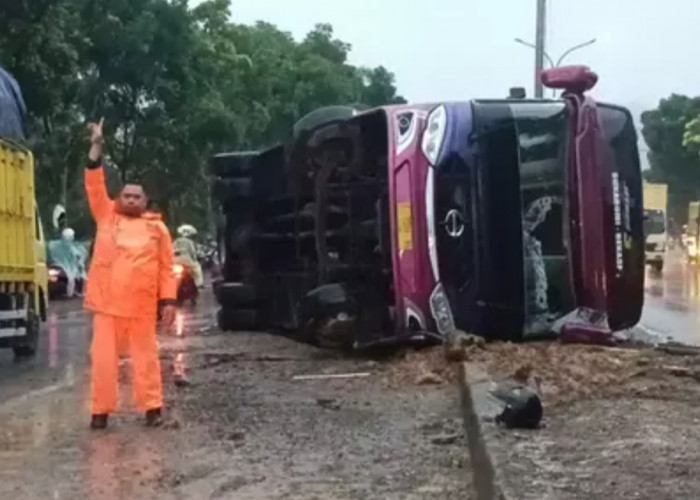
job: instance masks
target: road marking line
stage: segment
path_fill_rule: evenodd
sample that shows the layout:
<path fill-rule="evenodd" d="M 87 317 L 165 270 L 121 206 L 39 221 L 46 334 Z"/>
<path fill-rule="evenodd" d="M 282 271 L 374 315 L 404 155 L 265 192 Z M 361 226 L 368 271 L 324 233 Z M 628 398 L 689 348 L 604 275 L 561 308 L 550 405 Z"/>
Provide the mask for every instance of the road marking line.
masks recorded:
<path fill-rule="evenodd" d="M 0 404 L 0 411 L 22 403 L 33 398 L 46 395 L 74 385 L 76 381 L 75 378 L 74 367 L 72 363 L 66 365 L 65 374 L 62 381 L 34 390 L 28 392 L 10 399 L 5 402 Z"/>

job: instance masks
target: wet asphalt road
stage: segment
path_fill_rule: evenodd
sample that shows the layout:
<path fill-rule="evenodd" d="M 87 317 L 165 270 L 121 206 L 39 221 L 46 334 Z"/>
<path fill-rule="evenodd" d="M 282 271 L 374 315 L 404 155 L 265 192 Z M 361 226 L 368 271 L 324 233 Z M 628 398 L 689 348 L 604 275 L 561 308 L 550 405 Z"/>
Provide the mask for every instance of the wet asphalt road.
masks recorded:
<path fill-rule="evenodd" d="M 214 307 L 208 294 L 199 306 L 180 312 L 175 329 L 160 334 L 166 408 L 166 425 L 160 429 L 145 429 L 141 416 L 131 410 L 128 361 L 124 362 L 120 382 L 120 411 L 111 417 L 106 433 L 88 430 L 88 347 L 90 339 L 89 319 L 77 301 L 54 303 L 36 358 L 16 363 L 10 351 L 0 351 L 0 498 L 64 500 L 85 499 L 115 500 L 138 499 L 381 499 L 470 499 L 470 471 L 456 387 L 449 383 L 417 386 L 414 372 L 404 377 L 396 367 L 405 361 L 352 359 L 263 333 L 222 333 L 213 326 Z M 370 373 L 366 378 L 295 381 L 294 375 L 348 373 Z M 182 375 L 186 384 L 174 383 Z"/>
<path fill-rule="evenodd" d="M 681 252 L 677 250 L 668 253 L 664 271 L 660 274 L 648 269 L 645 282 L 645 304 L 639 328 L 651 334 L 662 341 L 672 341 L 687 344 L 700 345 L 700 267 L 690 265 L 686 262 Z"/>
<path fill-rule="evenodd" d="M 210 295 L 197 308 L 181 311 L 175 330 L 160 335 L 168 420 L 166 429 L 147 430 L 128 406 L 130 384 L 122 384 L 123 410 L 113 418 L 107 433 L 88 432 L 87 383 L 88 349 L 90 338 L 89 318 L 78 301 L 53 303 L 36 358 L 17 362 L 8 349 L 0 352 L 0 498 L 37 499 L 241 498 L 262 499 L 392 499 L 469 498 L 469 464 L 461 430 L 457 389 L 447 383 L 436 386 L 416 386 L 414 374 L 397 381 L 391 363 L 344 358 L 278 337 L 259 333 L 224 334 L 213 327 L 214 309 Z M 678 251 L 669 255 L 663 275 L 648 272 L 641 329 L 661 339 L 700 345 L 700 269 L 686 265 Z M 344 372 L 370 372 L 370 378 L 293 382 L 293 375 L 340 373 Z M 182 373 L 189 384 L 178 389 L 173 380 Z"/>
<path fill-rule="evenodd" d="M 75 385 L 76 379 L 80 375 L 86 360 L 90 332 L 88 327 L 89 321 L 88 315 L 83 311 L 80 301 L 58 301 L 52 304 L 50 315 L 43 327 L 39 350 L 35 358 L 23 360 L 15 360 L 11 349 L 0 349 L 0 404 L 13 399 L 35 393 L 40 394 L 53 392 L 62 388 Z"/>
<path fill-rule="evenodd" d="M 82 309 L 80 301 L 56 301 L 52 304 L 49 318 L 45 326 L 37 356 L 30 360 L 15 361 L 11 350 L 0 350 L 0 404 L 11 399 L 28 395 L 49 393 L 64 387 L 74 386 L 83 373 L 87 359 L 90 334 L 89 317 Z M 663 274 L 656 274 L 648 268 L 645 285 L 645 305 L 639 328 L 659 339 L 700 345 L 700 267 L 690 266 L 684 260 L 680 251 L 669 252 Z M 205 301 L 194 316 L 185 312 L 179 320 L 189 328 L 199 329 L 211 327 L 214 307 L 210 298 L 205 297 Z"/>

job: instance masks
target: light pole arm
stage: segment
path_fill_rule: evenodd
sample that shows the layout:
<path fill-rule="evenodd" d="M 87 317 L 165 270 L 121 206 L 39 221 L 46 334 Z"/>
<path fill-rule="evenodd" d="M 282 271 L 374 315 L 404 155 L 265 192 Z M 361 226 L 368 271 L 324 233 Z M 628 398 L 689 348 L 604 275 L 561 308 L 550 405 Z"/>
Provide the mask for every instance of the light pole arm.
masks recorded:
<path fill-rule="evenodd" d="M 593 44 L 597 41 L 596 40 L 595 38 L 585 42 L 577 45 L 570 48 L 562 54 L 563 55 L 559 58 L 555 67 L 559 67 L 563 61 L 570 53 L 574 52 L 574 51 Z"/>
<path fill-rule="evenodd" d="M 525 41 L 519 38 L 515 38 L 515 42 L 533 49 L 537 51 L 537 47 L 533 44 Z M 544 55 L 550 65 L 551 69 L 555 67 L 553 60 L 545 50 Z"/>

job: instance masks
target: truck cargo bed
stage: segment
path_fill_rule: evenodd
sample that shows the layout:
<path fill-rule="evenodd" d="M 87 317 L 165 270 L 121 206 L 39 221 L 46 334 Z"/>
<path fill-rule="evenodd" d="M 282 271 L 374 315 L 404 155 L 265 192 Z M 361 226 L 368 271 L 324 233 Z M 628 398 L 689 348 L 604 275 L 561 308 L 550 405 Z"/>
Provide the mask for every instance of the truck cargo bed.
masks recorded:
<path fill-rule="evenodd" d="M 35 253 L 35 221 L 33 157 L 30 151 L 17 144 L 0 139 L 0 283 L 33 282 L 36 262 Z"/>

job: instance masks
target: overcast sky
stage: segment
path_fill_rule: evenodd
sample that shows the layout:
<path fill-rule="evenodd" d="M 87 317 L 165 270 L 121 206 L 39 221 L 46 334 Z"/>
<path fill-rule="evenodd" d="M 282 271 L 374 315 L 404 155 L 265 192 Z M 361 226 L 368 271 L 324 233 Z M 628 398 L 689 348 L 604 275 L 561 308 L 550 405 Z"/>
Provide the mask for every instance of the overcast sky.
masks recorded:
<path fill-rule="evenodd" d="M 250 23 L 262 19 L 273 23 L 300 38 L 318 22 L 329 22 L 334 26 L 337 37 L 352 44 L 351 63 L 371 66 L 383 64 L 396 74 L 399 91 L 411 102 L 467 99 L 475 97 L 504 97 L 511 86 L 525 86 L 529 96 L 532 92 L 534 51 L 513 42 L 516 37 L 534 42 L 536 0 L 310 0 L 233 0 L 233 19 L 237 22 Z M 571 46 L 596 37 L 597 43 L 573 53 L 565 62 L 587 64 L 601 76 L 595 94 L 598 98 L 627 106 L 637 117 L 643 110 L 655 107 L 659 100 L 673 92 L 700 96 L 700 45 L 696 44 L 700 21 L 700 0 L 548 0 L 547 51 L 555 61 Z"/>

